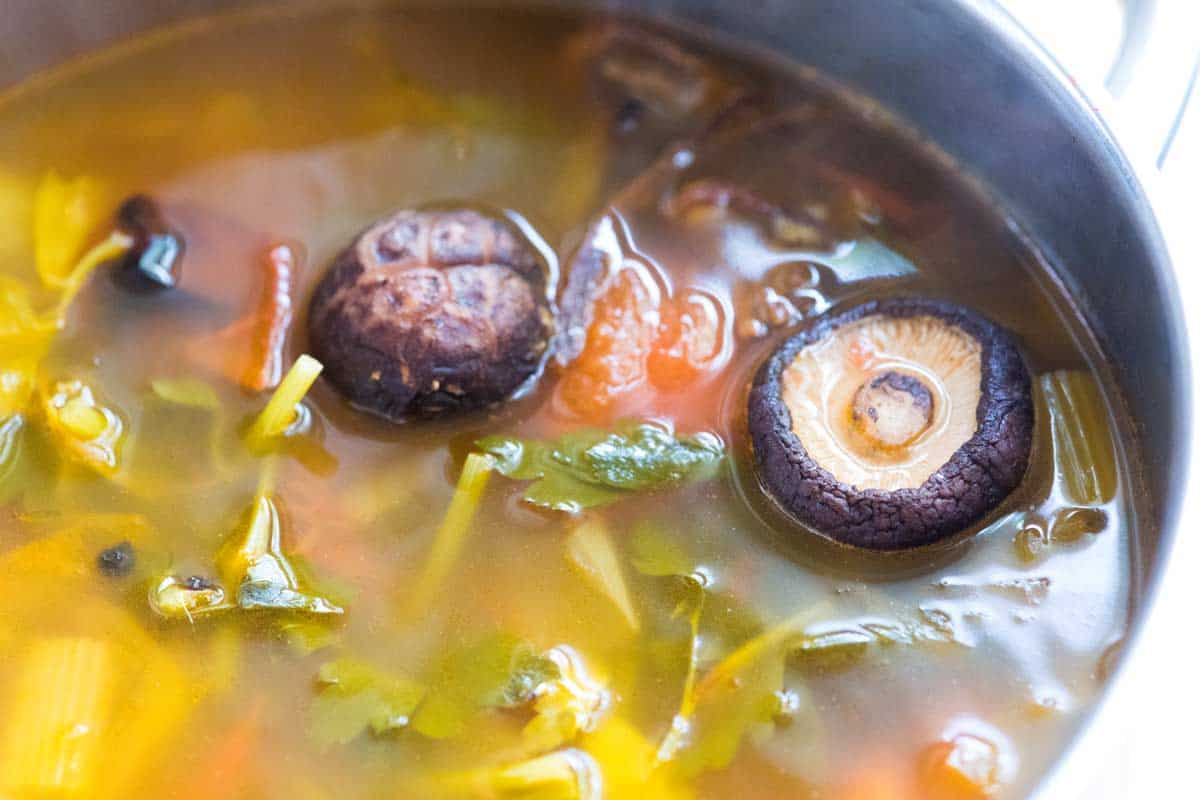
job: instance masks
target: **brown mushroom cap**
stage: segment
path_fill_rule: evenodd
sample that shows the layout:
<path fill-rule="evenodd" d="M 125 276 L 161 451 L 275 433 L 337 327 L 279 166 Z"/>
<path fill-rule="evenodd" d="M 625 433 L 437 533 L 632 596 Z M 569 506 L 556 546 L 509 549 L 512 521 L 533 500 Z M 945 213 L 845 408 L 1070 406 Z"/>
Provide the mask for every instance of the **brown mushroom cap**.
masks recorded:
<path fill-rule="evenodd" d="M 313 354 L 325 364 L 325 376 L 351 403 L 395 421 L 486 406 L 506 399 L 539 370 L 554 322 L 546 293 L 545 272 L 532 246 L 507 224 L 466 208 L 441 211 L 403 210 L 363 232 L 338 258 L 317 288 L 310 305 L 309 332 Z"/>
<path fill-rule="evenodd" d="M 1029 374 L 1010 334 L 975 313 L 946 302 L 912 297 L 867 303 L 821 319 L 784 342 L 758 372 L 749 398 L 749 426 L 762 484 L 786 511 L 830 538 L 849 545 L 875 549 L 900 549 L 928 544 L 961 531 L 990 512 L 1019 484 L 1028 464 L 1032 438 L 1033 416 Z"/>

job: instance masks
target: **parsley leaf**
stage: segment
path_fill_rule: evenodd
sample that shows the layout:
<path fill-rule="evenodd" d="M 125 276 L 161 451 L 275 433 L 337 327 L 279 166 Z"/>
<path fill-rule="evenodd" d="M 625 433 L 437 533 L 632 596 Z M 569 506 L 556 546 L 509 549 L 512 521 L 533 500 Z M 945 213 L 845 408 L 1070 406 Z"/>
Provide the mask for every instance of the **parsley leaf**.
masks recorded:
<path fill-rule="evenodd" d="M 545 508 L 573 512 L 612 503 L 633 492 L 650 491 L 713 477 L 724 457 L 724 443 L 709 432 L 677 437 L 670 425 L 655 421 L 626 421 L 611 432 L 590 428 L 573 431 L 552 442 L 546 442 L 499 436 L 481 439 L 476 446 L 497 458 L 497 471 L 513 479 L 535 481 L 525 492 L 525 501 Z"/>
<path fill-rule="evenodd" d="M 425 694 L 425 689 L 409 679 L 387 673 L 368 663 L 348 658 L 344 658 L 321 665 L 317 678 L 320 689 L 310 708 L 310 734 L 319 744 L 326 745 L 347 743 L 368 730 L 378 736 L 406 726 L 412 713 Z"/>
<path fill-rule="evenodd" d="M 534 691 L 541 683 L 558 677 L 558 667 L 553 661 L 536 653 L 531 645 L 510 634 L 494 633 L 464 647 L 451 651 L 435 666 L 428 696 L 413 716 L 413 728 L 431 739 L 451 738 L 464 733 L 472 717 L 486 708 L 509 708 L 521 705 L 532 699 Z"/>

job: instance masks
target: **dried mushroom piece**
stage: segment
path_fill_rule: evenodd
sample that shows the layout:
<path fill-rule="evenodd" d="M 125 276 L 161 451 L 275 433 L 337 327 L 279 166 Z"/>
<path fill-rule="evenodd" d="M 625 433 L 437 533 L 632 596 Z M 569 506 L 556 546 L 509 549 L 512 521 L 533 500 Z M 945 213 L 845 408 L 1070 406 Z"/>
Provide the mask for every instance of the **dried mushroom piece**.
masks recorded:
<path fill-rule="evenodd" d="M 962 531 L 992 510 L 1020 483 L 1029 462 L 1033 424 L 1030 378 L 1011 334 L 975 313 L 946 302 L 912 297 L 866 303 L 821 320 L 785 341 L 759 370 L 749 397 L 749 426 L 761 482 L 773 498 L 802 522 L 840 543 L 866 548 L 892 550 L 925 545 Z"/>
<path fill-rule="evenodd" d="M 313 352 L 326 366 L 326 377 L 353 404 L 394 421 L 488 406 L 507 399 L 539 370 L 554 325 L 547 295 L 545 270 L 533 247 L 510 224 L 469 209 L 403 210 L 363 232 L 337 259 L 316 290 L 310 307 L 309 332 Z"/>

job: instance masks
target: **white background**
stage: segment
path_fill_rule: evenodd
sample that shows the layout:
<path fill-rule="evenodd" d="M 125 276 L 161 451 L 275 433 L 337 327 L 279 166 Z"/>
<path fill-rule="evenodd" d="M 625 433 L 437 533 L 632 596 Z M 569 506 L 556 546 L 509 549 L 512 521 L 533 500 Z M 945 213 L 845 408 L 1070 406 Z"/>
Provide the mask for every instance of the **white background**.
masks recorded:
<path fill-rule="evenodd" d="M 1167 800 L 1200 798 L 1200 618 L 1200 520 L 1185 509 L 1166 579 L 1130 665 L 1130 673 L 1116 701 L 1116 736 L 1106 743 L 1094 765 L 1086 800 Z M 1002 0 L 1032 33 L 1039 37 L 1058 60 L 1110 114 L 1114 127 L 1123 137 L 1154 202 L 1171 249 L 1194 347 L 1200 347 L 1200 93 L 1195 91 L 1174 143 L 1160 171 L 1154 165 L 1157 143 L 1138 136 L 1146 108 L 1172 102 L 1170 97 L 1149 96 L 1156 88 L 1142 88 L 1141 96 L 1105 99 L 1104 80 L 1121 41 L 1125 5 L 1118 0 Z M 1183 17 L 1200 32 L 1200 0 L 1177 0 L 1190 15 Z M 1192 478 L 1193 496 L 1200 490 L 1200 481 Z M 1193 381 L 1200 381 L 1200 369 L 1193 367 Z M 1200 458 L 1200 448 L 1193 444 L 1193 458 Z"/>

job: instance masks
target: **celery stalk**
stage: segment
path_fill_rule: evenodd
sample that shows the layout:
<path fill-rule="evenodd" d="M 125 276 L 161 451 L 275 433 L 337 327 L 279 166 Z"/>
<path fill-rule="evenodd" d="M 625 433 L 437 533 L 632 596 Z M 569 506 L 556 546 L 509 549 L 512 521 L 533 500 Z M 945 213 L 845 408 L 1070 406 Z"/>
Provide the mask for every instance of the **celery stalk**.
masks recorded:
<path fill-rule="evenodd" d="M 495 462 L 490 455 L 473 453 L 467 457 L 450 505 L 441 525 L 436 534 L 428 560 L 413 593 L 409 608 L 415 613 L 419 613 L 430 606 L 433 598 L 461 553 L 464 543 Z"/>
<path fill-rule="evenodd" d="M 303 353 L 295 362 L 272 395 L 266 406 L 256 419 L 247 436 L 249 442 L 255 446 L 262 446 L 271 439 L 283 433 L 295 419 L 297 406 L 302 400 L 323 370 L 323 365 L 314 358 Z"/>
<path fill-rule="evenodd" d="M 92 638 L 54 638 L 37 643 L 26 655 L 11 691 L 14 701 L 7 720 L 7 734 L 0 752 L 0 795 L 37 796 L 47 795 L 92 796 L 110 754 L 105 736 L 111 729 L 119 671 L 114 645 Z"/>
<path fill-rule="evenodd" d="M 1090 374 L 1075 370 L 1059 370 L 1040 376 L 1037 383 L 1039 399 L 1045 406 L 1052 434 L 1056 476 L 1069 500 L 1075 504 L 1092 505 L 1109 502 L 1115 494 L 1117 481 L 1115 448 L 1107 411 L 1100 388 Z"/>
<path fill-rule="evenodd" d="M 97 267 L 122 255 L 133 245 L 133 239 L 128 235 L 115 230 L 110 235 L 87 251 L 60 283 L 61 294 L 52 319 L 53 328 L 61 328 L 64 324 L 67 310 L 92 273 Z"/>
<path fill-rule="evenodd" d="M 602 522 L 594 519 L 586 521 L 567 536 L 567 556 L 569 561 L 603 594 L 613 603 L 630 629 L 635 633 L 640 630 L 640 622 L 628 589 L 617 554 L 608 531 Z"/>

